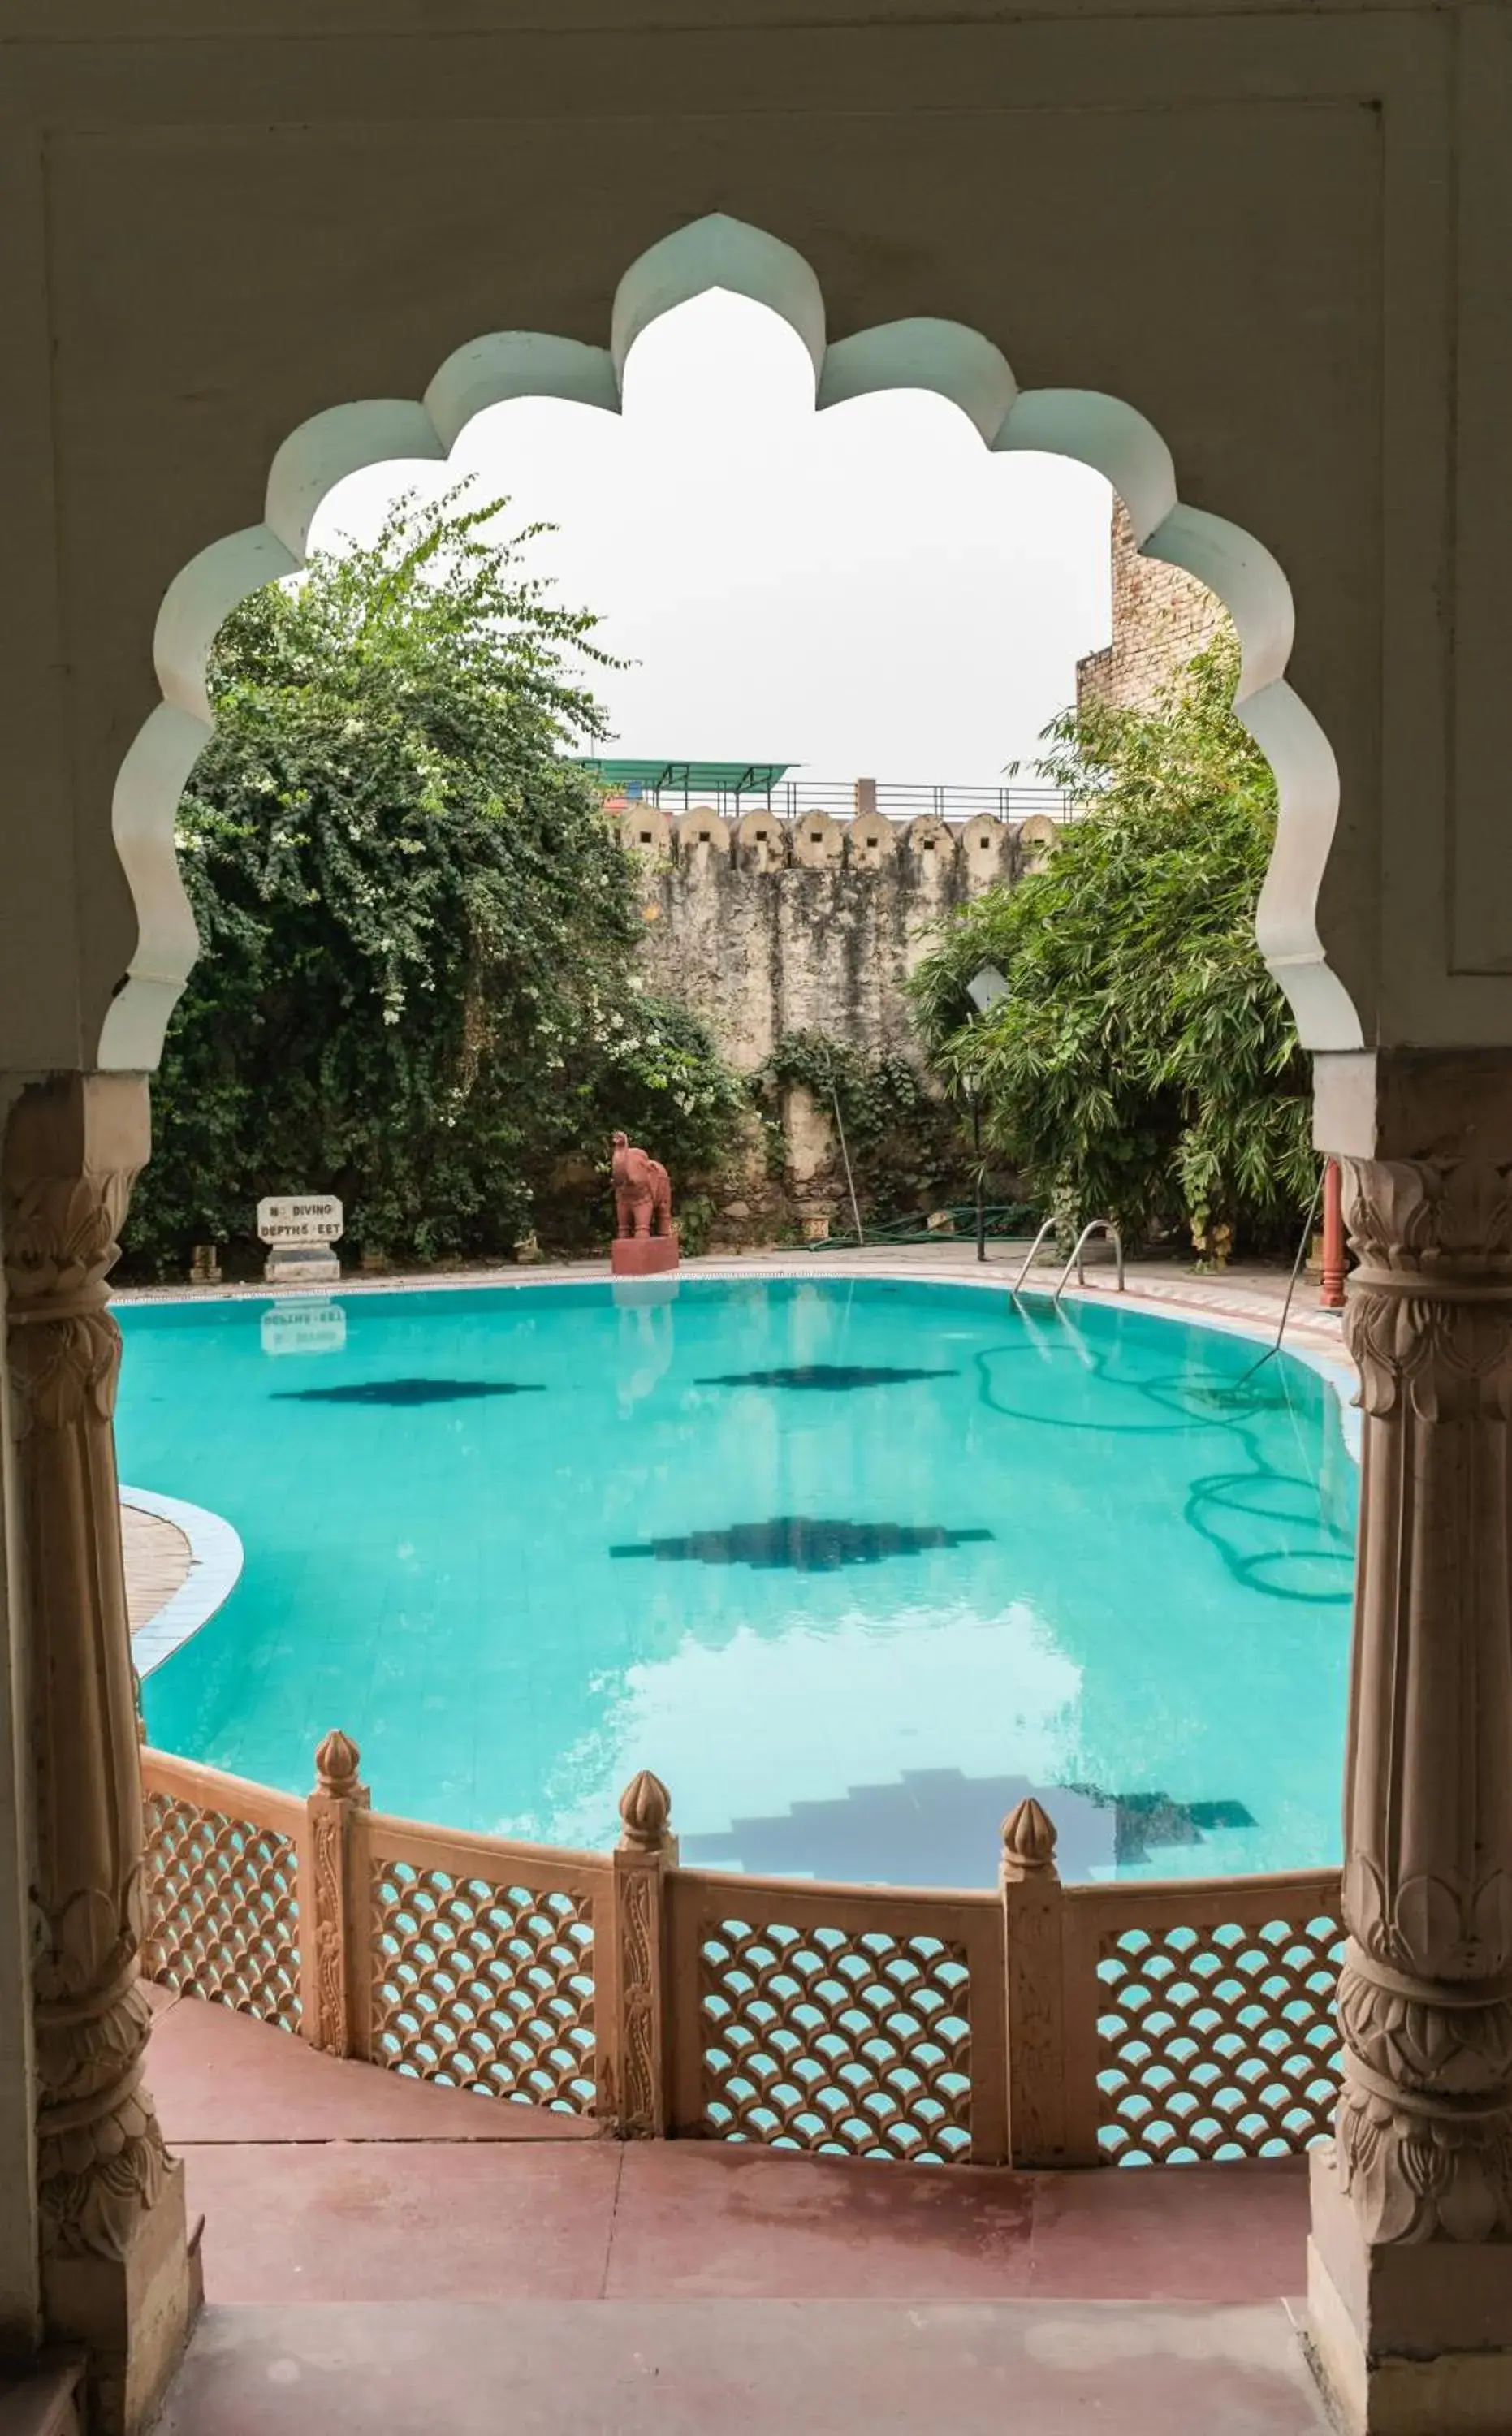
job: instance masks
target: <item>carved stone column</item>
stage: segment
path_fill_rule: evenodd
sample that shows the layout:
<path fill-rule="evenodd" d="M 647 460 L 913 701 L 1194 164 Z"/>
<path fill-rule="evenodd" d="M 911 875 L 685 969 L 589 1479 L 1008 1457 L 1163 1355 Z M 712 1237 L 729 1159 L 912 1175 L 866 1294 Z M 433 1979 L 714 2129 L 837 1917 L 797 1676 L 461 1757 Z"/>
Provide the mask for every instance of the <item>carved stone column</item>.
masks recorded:
<path fill-rule="evenodd" d="M 117 1232 L 148 1143 L 148 1089 L 142 1078 L 72 1075 L 30 1088 L 11 1108 L 0 1168 L 0 1227 L 8 1289 L 8 1334 L 29 1679 L 29 1738 L 35 1836 L 33 1909 L 39 2192 L 43 2307 L 48 2338 L 82 2342 L 89 2350 L 93 2427 L 130 2433 L 151 2416 L 193 2314 L 181 2167 L 169 2160 L 142 2076 L 149 2016 L 138 1969 L 143 1840 L 138 1738 L 123 1575 L 113 1419 L 121 1339 L 105 1305 Z"/>
<path fill-rule="evenodd" d="M 1347 1953 L 1339 1991 L 1346 2069 L 1333 2149 L 1314 2154 L 1309 2335 L 1345 2424 L 1362 2429 L 1488 2431 L 1512 2427 L 1512 1166 L 1487 1157 L 1344 1159 L 1346 1218 L 1360 1265 L 1350 1280 L 1345 1331 L 1361 1373 L 1364 1434 L 1355 1638 L 1345 1797 Z"/>

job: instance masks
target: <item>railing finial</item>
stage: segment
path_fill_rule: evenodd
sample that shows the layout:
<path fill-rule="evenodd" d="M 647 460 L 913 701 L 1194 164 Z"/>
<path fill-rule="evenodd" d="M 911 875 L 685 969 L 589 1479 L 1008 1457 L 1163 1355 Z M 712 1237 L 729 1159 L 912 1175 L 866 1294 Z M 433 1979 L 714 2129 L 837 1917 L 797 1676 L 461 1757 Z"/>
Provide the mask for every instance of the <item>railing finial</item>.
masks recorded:
<path fill-rule="evenodd" d="M 657 1852 L 667 1840 L 671 1801 L 666 1784 L 650 1770 L 642 1769 L 634 1776 L 621 1794 L 618 1806 L 622 1824 L 619 1847 L 626 1851 Z"/>
<path fill-rule="evenodd" d="M 1021 1800 L 1002 1822 L 1001 1875 L 1010 1882 L 1039 1875 L 1057 1876 L 1055 1858 L 1057 1836 L 1054 1824 L 1041 1804 L 1031 1796 Z"/>
<path fill-rule="evenodd" d="M 323 1738 L 316 1751 L 317 1790 L 322 1794 L 343 1799 L 350 1799 L 356 1790 L 360 1756 L 359 1749 L 352 1739 L 339 1730 L 334 1730 Z"/>

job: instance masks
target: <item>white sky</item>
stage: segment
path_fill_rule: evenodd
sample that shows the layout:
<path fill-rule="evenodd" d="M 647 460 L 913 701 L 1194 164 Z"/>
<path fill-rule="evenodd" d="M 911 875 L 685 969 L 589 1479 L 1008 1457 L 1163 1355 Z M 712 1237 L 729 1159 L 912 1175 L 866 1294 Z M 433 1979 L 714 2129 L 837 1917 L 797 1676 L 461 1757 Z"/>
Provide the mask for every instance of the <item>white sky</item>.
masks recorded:
<path fill-rule="evenodd" d="M 943 399 L 913 392 L 864 398 L 815 414 L 810 359 L 789 326 L 763 307 L 717 290 L 661 318 L 639 339 L 627 361 L 622 416 L 558 401 L 516 401 L 474 419 L 446 465 L 390 462 L 340 484 L 316 520 L 316 544 L 372 536 L 392 494 L 412 484 L 429 495 L 475 468 L 485 495 L 509 494 L 508 529 L 545 518 L 562 529 L 535 545 L 535 566 L 555 577 L 564 601 L 599 610 L 602 645 L 636 665 L 593 678 L 616 735 L 607 752 L 629 757 L 789 761 L 816 778 L 993 785 L 1011 760 L 1032 757 L 1040 728 L 1073 697 L 1075 658 L 1108 640 L 1110 490 L 1097 474 L 1051 456 L 990 456 L 964 417 Z"/>

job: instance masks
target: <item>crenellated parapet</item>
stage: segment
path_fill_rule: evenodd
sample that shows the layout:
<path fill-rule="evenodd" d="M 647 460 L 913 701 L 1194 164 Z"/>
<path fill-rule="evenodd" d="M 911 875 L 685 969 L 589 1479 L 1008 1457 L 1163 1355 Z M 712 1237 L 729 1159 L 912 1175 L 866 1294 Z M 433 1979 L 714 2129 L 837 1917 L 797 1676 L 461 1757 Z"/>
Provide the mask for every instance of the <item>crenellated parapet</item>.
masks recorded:
<path fill-rule="evenodd" d="M 653 862 L 696 866 L 700 858 L 721 858 L 738 873 L 765 874 L 789 870 L 882 872 L 896 864 L 927 874 L 960 874 L 969 893 L 1013 879 L 1038 865 L 1060 833 L 1060 824 L 1041 812 L 1016 818 L 981 813 L 964 821 L 928 812 L 902 821 L 875 810 L 844 815 L 821 807 L 789 815 L 759 805 L 735 818 L 713 806 L 691 806 L 672 812 L 654 803 L 612 806 L 626 847 Z"/>

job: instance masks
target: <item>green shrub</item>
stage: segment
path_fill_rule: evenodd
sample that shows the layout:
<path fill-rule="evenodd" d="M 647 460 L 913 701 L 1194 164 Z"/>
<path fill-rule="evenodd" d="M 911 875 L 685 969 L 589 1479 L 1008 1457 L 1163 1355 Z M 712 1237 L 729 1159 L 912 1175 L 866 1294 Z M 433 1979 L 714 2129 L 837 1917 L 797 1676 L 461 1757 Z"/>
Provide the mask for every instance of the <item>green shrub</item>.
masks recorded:
<path fill-rule="evenodd" d="M 129 1262 L 151 1270 L 183 1266 L 196 1241 L 251 1246 L 255 1201 L 267 1192 L 334 1191 L 345 1201 L 348 1244 L 408 1261 L 505 1254 L 535 1227 L 554 1169 L 572 1152 L 605 1160 L 612 1123 L 646 1130 L 669 1166 L 712 1160 L 740 1102 L 704 1028 L 682 1009 L 640 994 L 633 968 L 639 930 L 634 877 L 594 780 L 570 756 L 604 734 L 600 710 L 567 662 L 600 662 L 590 614 L 560 608 L 525 561 L 538 528 L 499 545 L 481 530 L 505 502 L 465 506 L 457 489 L 430 507 L 401 499 L 372 547 L 315 554 L 302 578 L 254 594 L 221 629 L 210 673 L 217 725 L 180 804 L 178 851 L 202 944 L 154 1086 L 155 1144 L 125 1236 Z"/>
<path fill-rule="evenodd" d="M 1309 1073 L 1285 1003 L 1256 946 L 1253 915 L 1274 840 L 1275 794 L 1270 769 L 1232 711 L 1237 648 L 1223 635 L 1152 712 L 1093 706 L 1054 722 L 1041 772 L 1086 806 L 1040 872 L 975 899 L 949 922 L 912 981 L 915 1010 L 937 1070 L 952 1091 L 978 1083 L 988 1140 L 1021 1172 L 1028 1195 L 1071 1223 L 1105 1213 L 1119 1219 L 1131 1239 L 1160 1228 L 1188 1230 L 1199 1251 L 1221 1257 L 1230 1242 L 1288 1249 L 1313 1189 Z M 1010 991 L 985 1017 L 973 1014 L 965 984 L 985 962 L 1000 967 Z"/>

